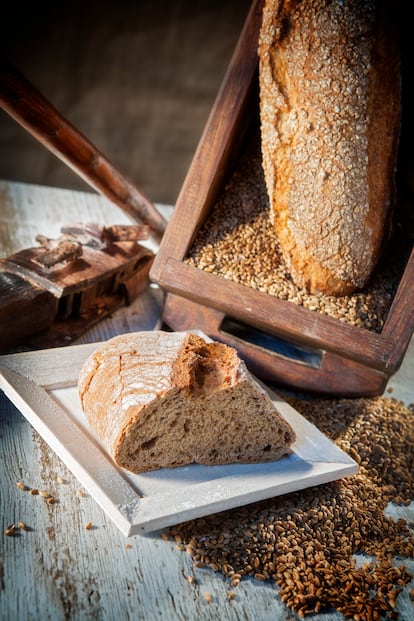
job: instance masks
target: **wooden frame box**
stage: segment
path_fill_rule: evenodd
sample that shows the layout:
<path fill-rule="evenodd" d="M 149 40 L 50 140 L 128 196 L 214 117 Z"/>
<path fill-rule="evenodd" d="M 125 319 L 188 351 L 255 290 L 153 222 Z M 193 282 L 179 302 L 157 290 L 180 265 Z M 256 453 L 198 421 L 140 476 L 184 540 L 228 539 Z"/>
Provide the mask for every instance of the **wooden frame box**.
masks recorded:
<path fill-rule="evenodd" d="M 166 291 L 162 319 L 173 330 L 200 329 L 210 336 L 235 347 L 253 372 L 267 381 L 303 390 L 341 396 L 374 396 L 383 392 L 388 379 L 400 366 L 414 329 L 414 251 L 410 255 L 380 334 L 357 327 L 207 272 L 188 264 L 185 260 L 199 230 L 209 213 L 226 181 L 243 142 L 251 116 L 252 105 L 258 106 L 258 69 L 257 42 L 261 22 L 262 0 L 253 3 L 226 74 L 185 180 L 150 273 L 150 279 Z M 233 323 L 237 329 L 231 332 L 225 328 Z"/>

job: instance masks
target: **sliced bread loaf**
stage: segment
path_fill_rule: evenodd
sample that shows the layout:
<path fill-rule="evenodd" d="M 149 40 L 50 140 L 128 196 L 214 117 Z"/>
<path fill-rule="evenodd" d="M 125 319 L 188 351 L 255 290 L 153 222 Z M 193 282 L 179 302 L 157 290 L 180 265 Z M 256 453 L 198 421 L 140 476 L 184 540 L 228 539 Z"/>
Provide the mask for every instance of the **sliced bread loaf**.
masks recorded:
<path fill-rule="evenodd" d="M 78 386 L 82 407 L 89 424 L 117 464 L 132 472 L 140 472 L 195 463 L 203 464 L 256 463 L 276 460 L 288 453 L 295 438 L 294 431 L 278 412 L 268 394 L 250 374 L 234 348 L 217 342 L 208 342 L 198 335 L 185 332 L 165 332 L 161 330 L 128 334 L 113 338 L 97 348 L 84 364 L 80 373 Z"/>

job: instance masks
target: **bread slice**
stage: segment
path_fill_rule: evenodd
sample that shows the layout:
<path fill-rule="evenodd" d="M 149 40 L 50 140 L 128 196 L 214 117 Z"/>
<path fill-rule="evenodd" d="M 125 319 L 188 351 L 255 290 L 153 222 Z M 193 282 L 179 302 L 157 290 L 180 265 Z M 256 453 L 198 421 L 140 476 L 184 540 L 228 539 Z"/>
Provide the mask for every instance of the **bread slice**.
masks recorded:
<path fill-rule="evenodd" d="M 385 241 L 389 236 L 392 208 L 395 201 L 395 173 L 400 126 L 401 91 L 400 53 L 396 20 L 397 10 L 393 3 L 382 0 L 265 0 L 258 50 L 259 59 L 261 135 L 264 172 L 271 214 L 284 258 L 295 284 L 312 292 L 333 295 L 346 295 L 366 285 L 378 261 Z"/>
<path fill-rule="evenodd" d="M 276 460 L 289 453 L 296 433 L 277 411 L 268 394 L 250 374 L 235 349 L 218 342 L 208 342 L 196 334 L 184 332 L 168 332 L 160 330 L 125 334 L 111 339 L 99 347 L 84 363 L 79 376 L 78 386 L 83 411 L 92 429 L 118 465 L 135 473 L 196 463 L 208 465 L 264 462 Z"/>

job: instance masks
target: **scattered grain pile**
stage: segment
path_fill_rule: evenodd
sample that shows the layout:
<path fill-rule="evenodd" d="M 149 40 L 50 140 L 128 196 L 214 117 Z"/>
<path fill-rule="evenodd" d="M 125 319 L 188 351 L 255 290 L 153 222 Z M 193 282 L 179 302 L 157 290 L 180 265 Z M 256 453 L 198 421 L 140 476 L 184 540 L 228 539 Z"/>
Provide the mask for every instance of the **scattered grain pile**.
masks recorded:
<path fill-rule="evenodd" d="M 282 601 L 301 616 L 335 608 L 346 617 L 360 621 L 399 617 L 394 609 L 399 592 L 410 580 L 411 576 L 404 566 L 404 558 L 412 557 L 414 552 L 414 537 L 405 520 L 395 521 L 384 516 L 384 510 L 388 503 L 407 504 L 413 497 L 413 449 L 414 445 L 413 410 L 394 399 L 383 397 L 368 399 L 327 399 L 313 398 L 301 399 L 287 395 L 286 399 L 339 446 L 360 463 L 360 472 L 356 475 L 331 484 L 327 484 L 172 527 L 170 534 L 192 557 L 196 566 L 206 566 L 227 576 L 233 588 L 246 576 L 272 581 L 278 586 Z M 363 555 L 364 563 L 357 562 L 356 554 Z M 399 563 L 395 564 L 395 557 L 402 557 Z"/>
<path fill-rule="evenodd" d="M 209 216 L 202 226 L 185 261 L 198 268 L 249 287 L 362 328 L 377 332 L 381 331 L 408 258 L 409 244 L 402 244 L 400 240 L 389 247 L 388 256 L 392 256 L 391 262 L 384 256 L 369 284 L 363 291 L 340 297 L 310 294 L 295 285 L 291 279 L 286 265 L 281 255 L 278 239 L 270 220 L 269 204 L 264 181 L 260 155 L 260 144 L 257 136 L 249 145 Z"/>

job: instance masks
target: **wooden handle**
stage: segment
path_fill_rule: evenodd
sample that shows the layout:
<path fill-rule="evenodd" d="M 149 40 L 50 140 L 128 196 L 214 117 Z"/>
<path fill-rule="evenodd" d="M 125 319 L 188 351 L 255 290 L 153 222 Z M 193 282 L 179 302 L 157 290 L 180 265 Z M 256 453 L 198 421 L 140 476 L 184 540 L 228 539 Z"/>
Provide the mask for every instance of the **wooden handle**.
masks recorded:
<path fill-rule="evenodd" d="M 6 59 L 0 58 L 0 105 L 5 111 L 53 153 L 63 161 L 91 186 L 117 205 L 135 221 L 142 222 L 149 226 L 155 238 L 159 241 L 164 233 L 167 222 L 150 201 L 114 167 L 108 159 L 51 105 L 49 101 Z"/>

